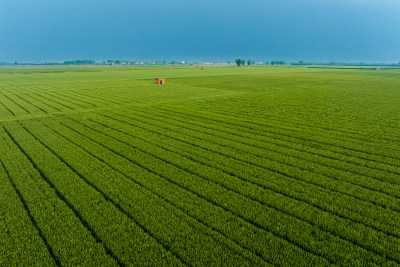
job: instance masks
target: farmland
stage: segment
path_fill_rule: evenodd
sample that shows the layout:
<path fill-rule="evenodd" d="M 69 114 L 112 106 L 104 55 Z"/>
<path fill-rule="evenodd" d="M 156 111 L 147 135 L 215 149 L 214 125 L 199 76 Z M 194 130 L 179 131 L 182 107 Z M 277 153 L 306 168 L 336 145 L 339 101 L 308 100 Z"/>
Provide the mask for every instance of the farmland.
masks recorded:
<path fill-rule="evenodd" d="M 340 69 L 292 67 L 206 67 L 203 71 L 194 67 L 126 67 L 128 68 L 0 69 L 0 265 L 105 265 L 109 266 L 126 265 L 266 266 L 273 265 L 380 265 L 395 266 L 400 264 L 400 69 Z M 166 85 L 154 85 L 154 77 L 166 77 Z"/>

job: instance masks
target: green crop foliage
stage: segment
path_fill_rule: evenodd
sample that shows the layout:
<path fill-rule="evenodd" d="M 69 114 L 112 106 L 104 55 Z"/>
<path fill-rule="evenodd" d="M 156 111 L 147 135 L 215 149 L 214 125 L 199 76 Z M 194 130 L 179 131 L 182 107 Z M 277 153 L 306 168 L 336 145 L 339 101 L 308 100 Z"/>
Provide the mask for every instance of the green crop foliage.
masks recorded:
<path fill-rule="evenodd" d="M 208 67 L 206 72 L 193 67 L 144 66 L 140 67 L 123 67 L 0 69 L 0 265 L 73 266 L 124 265 L 147 266 L 266 266 L 275 265 L 298 266 L 324 266 L 328 265 L 359 266 L 374 265 L 397 266 L 400 262 L 400 69 L 352 69 L 252 66 L 246 68 L 228 67 Z M 168 81 L 163 85 L 154 84 L 154 77 L 164 77 Z"/>

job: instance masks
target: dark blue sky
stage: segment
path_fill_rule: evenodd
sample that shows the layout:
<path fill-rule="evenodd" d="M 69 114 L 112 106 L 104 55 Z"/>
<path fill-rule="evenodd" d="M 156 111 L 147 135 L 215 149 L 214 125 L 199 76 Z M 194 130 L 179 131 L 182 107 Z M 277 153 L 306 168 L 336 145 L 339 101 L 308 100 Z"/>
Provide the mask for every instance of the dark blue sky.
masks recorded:
<path fill-rule="evenodd" d="M 316 61 L 349 61 L 351 57 L 353 62 L 400 62 L 400 0 L 242 0 L 203 0 L 199 1 L 183 0 L 28 0 L 0 0 L 0 61 L 24 61 L 37 62 L 76 59 L 86 59 L 105 60 L 110 59 L 147 60 L 233 60 L 238 57 L 257 60 Z"/>

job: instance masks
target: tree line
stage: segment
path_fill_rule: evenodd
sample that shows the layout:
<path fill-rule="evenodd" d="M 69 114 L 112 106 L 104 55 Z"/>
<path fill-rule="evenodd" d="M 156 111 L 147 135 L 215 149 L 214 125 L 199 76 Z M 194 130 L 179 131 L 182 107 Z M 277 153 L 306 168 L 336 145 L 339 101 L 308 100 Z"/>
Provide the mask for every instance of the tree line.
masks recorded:
<path fill-rule="evenodd" d="M 245 64 L 250 65 L 255 64 L 255 62 L 251 60 L 247 60 L 247 63 L 246 60 L 238 58 L 238 59 L 235 60 L 236 65 L 239 66 L 244 66 Z M 265 62 L 266 65 L 270 64 L 273 65 L 283 65 L 286 63 L 283 61 L 273 61 L 269 62 Z"/>

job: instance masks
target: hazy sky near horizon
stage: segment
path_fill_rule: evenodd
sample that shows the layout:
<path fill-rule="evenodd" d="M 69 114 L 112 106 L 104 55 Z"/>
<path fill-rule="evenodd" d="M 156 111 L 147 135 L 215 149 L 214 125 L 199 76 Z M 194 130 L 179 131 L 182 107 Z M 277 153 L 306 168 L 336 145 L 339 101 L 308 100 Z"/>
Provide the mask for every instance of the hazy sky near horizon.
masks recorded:
<path fill-rule="evenodd" d="M 351 58 L 353 62 L 400 62 L 400 0 L 249 0 L 245 1 L 229 0 L 204 0 L 200 1 L 180 0 L 38 0 L 0 0 L 0 61 L 23 61 L 36 62 L 84 59 L 104 60 L 111 59 L 134 60 L 233 60 L 237 57 L 265 61 L 275 60 L 298 61 L 343 61 L 348 62 Z"/>

